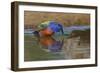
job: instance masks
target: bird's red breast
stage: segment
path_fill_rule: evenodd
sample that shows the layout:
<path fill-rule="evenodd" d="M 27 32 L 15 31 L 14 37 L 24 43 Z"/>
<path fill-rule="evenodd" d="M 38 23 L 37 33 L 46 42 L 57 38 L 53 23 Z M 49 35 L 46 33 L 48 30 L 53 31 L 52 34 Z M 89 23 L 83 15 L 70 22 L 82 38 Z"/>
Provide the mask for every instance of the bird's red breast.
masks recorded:
<path fill-rule="evenodd" d="M 54 33 L 53 32 L 51 29 L 47 28 L 45 29 L 44 29 L 39 32 L 41 34 L 39 35 L 46 36 L 50 36 Z"/>

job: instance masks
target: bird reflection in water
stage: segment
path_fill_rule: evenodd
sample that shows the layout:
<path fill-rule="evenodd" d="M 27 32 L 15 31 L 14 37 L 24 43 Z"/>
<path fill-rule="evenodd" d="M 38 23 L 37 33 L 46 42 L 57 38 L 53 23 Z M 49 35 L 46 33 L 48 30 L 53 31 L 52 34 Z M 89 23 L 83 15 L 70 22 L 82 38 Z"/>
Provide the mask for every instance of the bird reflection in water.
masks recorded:
<path fill-rule="evenodd" d="M 49 52 L 60 52 L 63 45 L 63 40 L 61 39 L 59 40 L 52 37 L 51 36 L 48 36 L 48 37 L 41 37 L 39 38 L 39 42 L 40 44 L 43 48 L 42 49 Z M 44 48 L 45 48 L 45 49 Z"/>

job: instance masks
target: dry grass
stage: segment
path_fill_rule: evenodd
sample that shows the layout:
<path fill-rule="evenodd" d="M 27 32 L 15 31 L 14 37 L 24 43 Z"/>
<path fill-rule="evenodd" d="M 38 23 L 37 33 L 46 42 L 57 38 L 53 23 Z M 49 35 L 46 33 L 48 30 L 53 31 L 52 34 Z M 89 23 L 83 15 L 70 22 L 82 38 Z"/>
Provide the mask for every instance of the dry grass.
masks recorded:
<path fill-rule="evenodd" d="M 53 20 L 62 24 L 65 26 L 76 25 L 89 25 L 90 23 L 90 15 L 88 14 L 74 13 L 64 13 L 50 12 L 39 12 L 29 11 L 25 11 L 24 15 L 25 17 L 24 18 L 25 22 L 24 20 L 25 26 L 25 27 L 30 26 L 32 26 L 34 29 L 34 27 L 42 22 L 50 20 Z"/>

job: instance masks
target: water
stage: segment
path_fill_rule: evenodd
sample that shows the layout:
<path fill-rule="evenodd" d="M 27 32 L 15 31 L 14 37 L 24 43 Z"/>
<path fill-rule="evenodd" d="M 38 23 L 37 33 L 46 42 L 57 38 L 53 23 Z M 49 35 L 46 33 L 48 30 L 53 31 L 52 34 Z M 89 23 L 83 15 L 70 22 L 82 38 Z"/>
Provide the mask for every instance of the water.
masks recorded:
<path fill-rule="evenodd" d="M 58 36 L 48 37 L 42 37 L 38 38 L 33 35 L 27 34 L 25 34 L 24 37 L 24 60 L 27 61 L 36 61 L 51 60 L 62 60 L 67 59 L 65 60 L 72 59 L 83 59 L 90 58 L 90 43 L 86 40 L 88 39 L 84 39 L 79 36 L 75 37 L 70 37 L 69 39 L 69 37 L 65 35 L 66 36 L 60 36 L 56 35 Z"/>

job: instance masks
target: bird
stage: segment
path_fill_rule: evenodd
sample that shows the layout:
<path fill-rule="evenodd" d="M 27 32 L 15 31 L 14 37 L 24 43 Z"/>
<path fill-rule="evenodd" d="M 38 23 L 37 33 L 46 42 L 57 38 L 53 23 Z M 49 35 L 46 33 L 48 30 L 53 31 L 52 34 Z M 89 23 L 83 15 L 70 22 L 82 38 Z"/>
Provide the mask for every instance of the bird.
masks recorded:
<path fill-rule="evenodd" d="M 42 23 L 37 26 L 37 30 L 35 31 L 34 32 L 35 35 L 40 36 L 51 36 L 56 33 L 61 31 L 62 35 L 63 33 L 63 28 L 62 24 L 59 23 L 54 21 L 46 21 Z"/>

